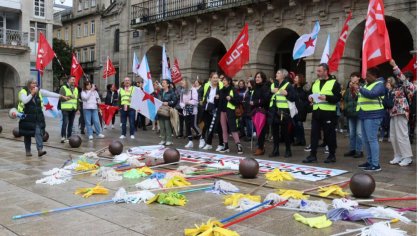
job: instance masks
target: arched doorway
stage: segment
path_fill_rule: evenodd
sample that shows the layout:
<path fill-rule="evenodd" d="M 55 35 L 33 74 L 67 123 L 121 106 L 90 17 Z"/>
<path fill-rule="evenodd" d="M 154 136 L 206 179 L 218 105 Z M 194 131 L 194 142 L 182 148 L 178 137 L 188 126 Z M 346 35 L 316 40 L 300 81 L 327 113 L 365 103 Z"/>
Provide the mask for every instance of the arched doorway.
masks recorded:
<path fill-rule="evenodd" d="M 148 50 L 146 54 L 150 70 L 151 74 L 153 80 L 159 80 L 161 79 L 162 71 L 162 46 L 154 45 L 156 46 L 153 46 Z"/>
<path fill-rule="evenodd" d="M 278 68 L 283 68 L 287 70 L 305 74 L 305 62 L 302 60 L 298 61 L 294 61 L 292 55 L 294 45 L 299 36 L 295 31 L 285 28 L 281 28 L 275 30 L 271 32 L 262 40 L 257 52 L 257 63 L 258 67 L 267 73 L 268 77 L 272 77 Z"/>
<path fill-rule="evenodd" d="M 223 43 L 219 40 L 215 38 L 206 38 L 199 43 L 195 49 L 192 56 L 192 75 L 194 78 L 197 76 L 202 79 L 207 79 L 210 73 L 214 71 L 222 72 L 218 65 L 218 63 L 222 57 L 226 54 L 226 48 Z"/>
<path fill-rule="evenodd" d="M 392 57 L 401 68 L 403 67 L 411 60 L 412 56 L 409 52 L 413 50 L 413 38 L 407 26 L 398 19 L 390 16 L 386 16 L 385 18 L 390 40 Z M 347 40 L 346 49 L 344 54 L 344 58 L 351 58 L 359 60 L 358 67 L 353 69 L 356 71 L 361 71 L 361 65 L 363 36 L 365 27 L 365 20 L 364 22 L 359 23 L 350 34 Z M 378 66 L 381 72 L 382 76 L 388 76 L 392 75 L 392 68 L 388 63 L 384 63 Z M 348 73 L 352 73 L 349 70 Z"/>
<path fill-rule="evenodd" d="M 16 102 L 17 102 L 15 98 L 16 98 L 17 91 L 18 93 L 16 86 L 18 80 L 19 82 L 19 75 L 15 68 L 14 69 L 11 65 L 4 63 L 0 63 L 0 109 L 10 108 L 15 106 Z"/>

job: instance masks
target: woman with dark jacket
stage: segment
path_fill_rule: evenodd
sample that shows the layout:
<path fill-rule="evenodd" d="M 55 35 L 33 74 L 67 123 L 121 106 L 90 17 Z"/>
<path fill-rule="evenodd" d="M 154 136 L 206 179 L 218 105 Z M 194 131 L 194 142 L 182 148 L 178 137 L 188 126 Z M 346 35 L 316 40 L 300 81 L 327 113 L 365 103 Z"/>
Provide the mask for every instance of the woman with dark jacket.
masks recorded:
<path fill-rule="evenodd" d="M 158 95 L 158 99 L 163 102 L 162 103 L 162 107 L 164 108 L 168 108 L 169 107 L 173 108 L 176 106 L 177 102 L 177 97 L 174 91 L 169 87 L 170 85 L 170 81 L 166 79 L 165 78 L 162 82 L 162 88 L 159 93 Z M 172 139 L 172 129 L 170 121 L 170 117 L 166 117 L 158 115 L 158 119 L 161 133 L 160 131 L 161 140 L 163 140 L 158 144 L 163 145 L 171 145 L 173 144 Z"/>
<path fill-rule="evenodd" d="M 249 140 L 250 142 L 253 134 L 252 115 L 252 107 L 250 104 L 254 91 L 255 84 L 255 80 L 251 79 L 247 82 L 246 87 L 247 85 L 247 90 L 244 96 L 243 105 L 244 109 L 244 113 L 242 117 L 246 130 L 244 140 L 248 142 Z"/>
<path fill-rule="evenodd" d="M 107 87 L 107 93 L 105 99 L 105 104 L 111 106 L 118 106 L 118 89 L 116 85 L 114 84 L 108 84 Z M 119 112 L 117 111 L 114 115 L 112 119 L 112 130 L 114 127 L 116 114 Z M 107 128 L 105 124 L 104 129 L 106 129 Z"/>
<path fill-rule="evenodd" d="M 230 151 L 228 144 L 228 135 L 229 135 L 228 131 L 230 131 L 237 147 L 237 154 L 243 154 L 243 149 L 239 137 L 236 116 L 235 112 L 235 108 L 239 105 L 240 99 L 234 88 L 231 78 L 225 77 L 222 79 L 223 87 L 220 91 L 219 100 L 219 104 L 218 106 L 220 110 L 220 124 L 222 129 L 223 135 L 223 149 L 219 151 L 223 153 Z"/>
<path fill-rule="evenodd" d="M 250 99 L 251 110 L 253 111 L 253 115 L 255 115 L 256 111 L 260 111 L 265 113 L 269 109 L 270 95 L 270 87 L 267 83 L 267 79 L 266 75 L 262 72 L 257 72 L 254 77 L 255 85 L 253 92 Z M 257 156 L 264 155 L 265 151 L 264 146 L 265 137 L 267 129 L 267 125 L 264 125 L 258 138 L 257 148 L 253 155 Z"/>
<path fill-rule="evenodd" d="M 305 146 L 306 144 L 303 122 L 305 122 L 308 113 L 311 108 L 308 100 L 309 92 L 306 88 L 306 80 L 303 74 L 297 74 L 293 80 L 294 84 L 293 84 L 296 94 L 296 99 L 295 103 L 298 110 L 298 114 L 293 118 L 294 124 L 294 135 L 295 141 L 294 146 Z"/>

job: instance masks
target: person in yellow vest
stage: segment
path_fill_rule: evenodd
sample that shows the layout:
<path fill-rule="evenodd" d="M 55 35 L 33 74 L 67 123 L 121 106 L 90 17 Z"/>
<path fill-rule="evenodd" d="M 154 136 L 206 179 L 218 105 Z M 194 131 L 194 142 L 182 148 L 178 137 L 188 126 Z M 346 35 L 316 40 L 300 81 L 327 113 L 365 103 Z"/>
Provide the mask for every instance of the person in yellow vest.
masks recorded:
<path fill-rule="evenodd" d="M 230 131 L 237 147 L 237 154 L 243 154 L 243 148 L 240 142 L 238 131 L 238 124 L 235 113 L 235 108 L 239 103 L 240 99 L 235 90 L 233 86 L 232 78 L 224 77 L 222 81 L 224 87 L 220 91 L 218 109 L 220 109 L 220 125 L 222 129 L 223 141 L 223 148 L 219 152 L 225 153 L 230 151 L 228 144 L 228 131 Z"/>
<path fill-rule="evenodd" d="M 365 152 L 367 158 L 367 162 L 358 166 L 358 167 L 367 171 L 382 171 L 379 162 L 380 151 L 377 133 L 385 113 L 384 107 L 382 101 L 386 92 L 383 78 L 380 75 L 378 68 L 371 68 L 367 70 L 366 79 L 366 84 L 362 87 L 356 84 L 353 85 L 353 89 L 359 94 L 357 104 L 356 111 L 358 112 L 358 116 L 361 121 L 362 131 L 362 139 Z"/>
<path fill-rule="evenodd" d="M 61 131 L 61 143 L 65 143 L 72 134 L 73 125 L 77 110 L 78 110 L 78 98 L 79 93 L 78 89 L 75 85 L 75 76 L 71 76 L 67 78 L 67 83 L 63 85 L 60 89 L 59 93 L 64 97 L 71 98 L 67 100 L 63 98 L 60 99 L 61 103 L 61 109 L 63 117 Z"/>
<path fill-rule="evenodd" d="M 288 71 L 284 69 L 279 69 L 276 74 L 276 80 L 278 85 L 272 89 L 273 94 L 270 100 L 270 104 L 269 105 L 272 116 L 272 124 L 273 146 L 273 150 L 269 157 L 275 157 L 279 156 L 280 131 L 285 143 L 285 152 L 284 157 L 287 158 L 292 156 L 291 147 L 291 137 L 292 135 L 289 131 L 289 127 L 292 123 L 292 118 L 290 114 L 290 111 L 288 102 L 295 102 L 296 94 L 295 90 L 292 83 L 291 83 Z"/>
<path fill-rule="evenodd" d="M 47 153 L 43 148 L 43 136 L 45 133 L 45 129 L 46 125 L 45 120 L 43 113 L 43 96 L 48 97 L 61 98 L 65 100 L 69 99 L 69 98 L 56 93 L 50 92 L 46 90 L 42 89 L 38 89 L 36 80 L 29 80 L 26 85 L 26 87 L 22 88 L 18 94 L 19 103 L 18 106 L 18 112 L 25 114 L 25 118 L 19 121 L 19 134 L 24 136 L 24 141 L 26 156 L 32 156 L 31 151 L 31 137 L 35 137 L 36 145 L 38 152 L 38 157 L 40 158 Z"/>
<path fill-rule="evenodd" d="M 311 89 L 312 93 L 308 98 L 313 107 L 311 127 L 311 150 L 310 155 L 302 163 L 313 163 L 317 161 L 317 156 L 318 141 L 320 137 L 320 130 L 322 129 L 327 144 L 329 149 L 329 154 L 324 163 L 332 163 L 336 162 L 336 158 L 335 153 L 337 145 L 336 134 L 337 115 L 336 111 L 337 107 L 337 103 L 341 100 L 341 87 L 334 77 L 329 74 L 329 68 L 327 64 L 321 62 L 316 69 L 317 79 L 312 85 Z"/>
<path fill-rule="evenodd" d="M 132 94 L 133 94 L 134 88 L 131 84 L 131 80 L 129 77 L 125 77 L 123 82 L 123 86 L 119 89 L 119 102 L 120 106 L 121 126 L 121 134 L 120 139 L 122 139 L 126 138 L 126 131 L 127 117 L 128 117 L 130 125 L 130 137 L 131 139 L 135 139 L 134 133 L 135 131 L 135 119 L 136 111 L 130 107 Z"/>

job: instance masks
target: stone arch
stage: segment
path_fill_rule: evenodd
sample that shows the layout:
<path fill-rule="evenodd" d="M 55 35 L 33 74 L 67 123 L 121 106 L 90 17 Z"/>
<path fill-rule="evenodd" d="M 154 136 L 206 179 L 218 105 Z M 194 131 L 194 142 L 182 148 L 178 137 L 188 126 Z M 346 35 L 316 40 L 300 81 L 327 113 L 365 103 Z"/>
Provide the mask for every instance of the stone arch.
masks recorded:
<path fill-rule="evenodd" d="M 162 46 L 157 45 L 153 45 L 155 46 L 151 46 L 147 51 L 146 54 L 149 66 L 152 78 L 152 79 L 156 80 L 154 79 L 160 80 L 162 73 L 162 50 L 163 50 Z"/>
<path fill-rule="evenodd" d="M 401 67 L 407 64 L 411 58 L 410 52 L 415 48 L 415 42 L 414 40 L 416 36 L 412 34 L 412 29 L 401 20 L 388 15 L 385 18 L 389 34 L 391 47 L 392 55 L 396 62 Z M 352 72 L 361 70 L 361 58 L 363 37 L 365 25 L 365 20 L 362 19 L 357 22 L 353 22 L 350 26 L 350 32 L 347 41 L 342 63 L 346 64 L 344 77 Z M 385 63 L 379 66 L 384 75 L 392 75 L 392 68 Z"/>
<path fill-rule="evenodd" d="M 223 56 L 227 51 L 227 49 L 225 45 L 222 41 L 218 39 L 213 37 L 209 37 L 204 39 L 197 43 L 197 44 L 194 48 L 192 55 L 191 62 L 191 70 L 193 78 L 198 77 L 202 79 L 206 79 L 212 71 L 222 72 L 218 65 L 218 63 Z"/>
<path fill-rule="evenodd" d="M 299 36 L 295 31 L 288 28 L 278 28 L 273 30 L 263 37 L 257 49 L 256 57 L 255 62 L 255 66 L 258 70 L 262 70 L 270 77 L 274 76 L 275 71 L 280 68 L 284 68 L 290 71 L 293 71 L 301 73 L 305 73 L 305 63 L 302 59 L 298 65 L 297 61 L 293 61 L 292 55 L 294 44 L 299 37 Z"/>
<path fill-rule="evenodd" d="M 14 106 L 17 102 L 16 97 L 18 91 L 17 90 L 16 82 L 21 80 L 19 74 L 15 68 L 9 64 L 2 62 L 0 62 L 0 109 L 10 108 Z"/>

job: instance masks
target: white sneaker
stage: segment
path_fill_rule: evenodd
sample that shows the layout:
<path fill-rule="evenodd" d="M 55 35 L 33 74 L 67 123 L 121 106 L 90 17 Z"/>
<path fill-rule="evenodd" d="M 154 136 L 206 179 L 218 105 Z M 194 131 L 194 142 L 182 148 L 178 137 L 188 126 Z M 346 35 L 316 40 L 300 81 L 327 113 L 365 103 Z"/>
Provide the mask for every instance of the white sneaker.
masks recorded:
<path fill-rule="evenodd" d="M 131 139 L 135 139 L 135 136 L 133 135 L 130 136 Z"/>
<path fill-rule="evenodd" d="M 122 127 L 122 123 L 120 123 L 119 126 Z"/>
<path fill-rule="evenodd" d="M 155 127 L 152 127 L 152 131 L 155 131 Z"/>
<path fill-rule="evenodd" d="M 105 126 L 102 128 L 107 129 L 107 125 L 103 125 Z"/>
<path fill-rule="evenodd" d="M 173 142 L 166 142 L 165 145 L 168 146 L 173 145 Z"/>
<path fill-rule="evenodd" d="M 205 140 L 204 139 L 200 139 L 199 146 L 200 149 L 204 148 L 206 145 Z"/>
<path fill-rule="evenodd" d="M 125 135 L 121 135 L 120 138 L 121 139 L 125 139 L 127 137 Z"/>
<path fill-rule="evenodd" d="M 411 157 L 406 157 L 408 158 L 403 158 L 401 162 L 398 164 L 401 166 L 406 166 L 411 165 L 413 161 Z"/>
<path fill-rule="evenodd" d="M 99 134 L 97 137 L 100 139 L 103 139 L 105 136 L 103 134 Z"/>
<path fill-rule="evenodd" d="M 220 151 L 223 150 L 224 146 L 222 145 L 218 145 L 216 149 L 216 151 Z"/>
<path fill-rule="evenodd" d="M 93 140 L 93 136 L 91 134 L 88 138 L 89 140 Z"/>
<path fill-rule="evenodd" d="M 114 125 L 112 125 L 111 128 L 114 129 Z"/>
<path fill-rule="evenodd" d="M 194 146 L 192 141 L 190 141 L 186 144 L 188 145 L 185 145 L 185 148 L 193 148 L 193 146 Z"/>
<path fill-rule="evenodd" d="M 203 147 L 203 150 L 211 150 L 212 148 L 212 146 L 207 144 Z"/>
<path fill-rule="evenodd" d="M 325 146 L 324 154 L 325 152 L 325 154 L 329 154 L 329 150 L 328 146 Z"/>
<path fill-rule="evenodd" d="M 166 141 L 162 141 L 158 144 L 161 145 L 165 145 Z"/>
<path fill-rule="evenodd" d="M 61 143 L 65 143 L 66 138 L 62 137 L 61 139 Z"/>
<path fill-rule="evenodd" d="M 394 159 L 389 162 L 389 163 L 393 165 L 398 164 L 402 161 L 402 158 L 398 156 L 395 156 Z"/>

